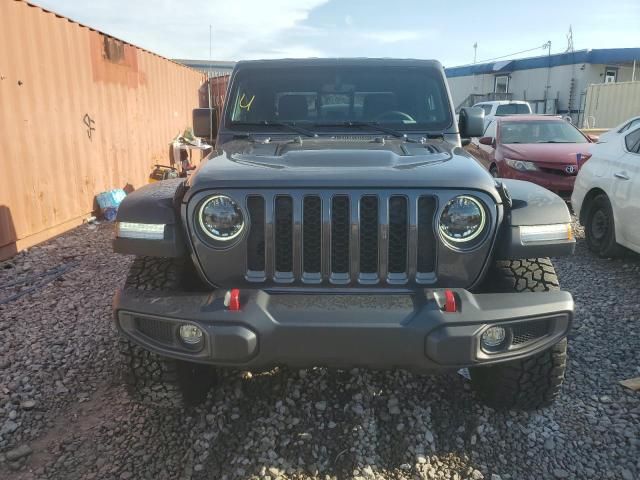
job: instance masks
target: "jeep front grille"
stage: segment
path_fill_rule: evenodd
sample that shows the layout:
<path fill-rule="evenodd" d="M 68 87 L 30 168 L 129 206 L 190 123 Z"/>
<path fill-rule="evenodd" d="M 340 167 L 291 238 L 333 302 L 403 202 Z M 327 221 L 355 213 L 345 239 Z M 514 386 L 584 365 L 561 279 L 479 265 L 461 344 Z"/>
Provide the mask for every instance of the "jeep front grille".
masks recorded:
<path fill-rule="evenodd" d="M 249 194 L 246 203 L 251 225 L 246 244 L 247 254 L 247 281 L 255 283 L 266 282 L 319 284 L 326 282 L 337 285 L 355 284 L 372 285 L 383 283 L 401 285 L 410 282 L 429 284 L 435 281 L 436 259 L 436 240 L 434 232 L 434 218 L 437 208 L 437 198 L 433 195 L 394 193 L 357 193 L 324 192 L 303 194 L 272 193 L 266 194 Z"/>

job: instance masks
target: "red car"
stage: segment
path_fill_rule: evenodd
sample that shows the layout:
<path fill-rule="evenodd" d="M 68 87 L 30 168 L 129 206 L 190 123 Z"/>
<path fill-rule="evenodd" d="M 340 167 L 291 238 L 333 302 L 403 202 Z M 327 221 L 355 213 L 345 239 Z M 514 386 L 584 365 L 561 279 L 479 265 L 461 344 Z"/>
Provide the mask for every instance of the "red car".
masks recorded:
<path fill-rule="evenodd" d="M 558 117 L 535 115 L 500 116 L 487 125 L 483 137 L 473 139 L 466 149 L 489 170 L 494 177 L 508 178 L 529 181 L 545 187 L 566 199 L 570 198 L 577 173 L 580 165 L 590 157 L 589 146 L 598 138 L 587 136 L 568 122 Z"/>

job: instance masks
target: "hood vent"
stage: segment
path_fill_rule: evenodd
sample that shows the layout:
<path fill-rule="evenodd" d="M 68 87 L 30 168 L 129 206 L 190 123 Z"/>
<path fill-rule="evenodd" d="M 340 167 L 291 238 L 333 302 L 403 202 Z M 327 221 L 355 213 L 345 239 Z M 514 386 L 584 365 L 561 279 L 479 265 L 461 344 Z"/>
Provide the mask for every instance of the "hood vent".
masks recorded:
<path fill-rule="evenodd" d="M 330 138 L 336 140 L 352 142 L 371 142 L 376 141 L 377 137 L 369 135 L 335 135 Z"/>

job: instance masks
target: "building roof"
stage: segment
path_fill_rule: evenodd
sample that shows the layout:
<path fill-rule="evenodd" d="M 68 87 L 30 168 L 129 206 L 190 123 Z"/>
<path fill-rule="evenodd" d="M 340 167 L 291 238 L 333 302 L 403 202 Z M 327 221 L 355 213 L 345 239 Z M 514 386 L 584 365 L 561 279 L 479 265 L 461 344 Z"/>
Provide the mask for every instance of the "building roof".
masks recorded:
<path fill-rule="evenodd" d="M 616 64 L 636 60 L 640 61 L 640 48 L 619 48 L 615 49 L 593 49 L 519 59 L 459 66 L 444 69 L 446 76 L 450 78 L 480 74 L 493 74 L 502 72 L 506 73 L 521 70 L 552 67 L 566 65 L 587 63 L 592 64 Z"/>
<path fill-rule="evenodd" d="M 200 69 L 214 69 L 232 70 L 237 62 L 233 61 L 213 60 L 186 59 L 173 59 L 173 61 L 186 65 L 193 68 Z"/>

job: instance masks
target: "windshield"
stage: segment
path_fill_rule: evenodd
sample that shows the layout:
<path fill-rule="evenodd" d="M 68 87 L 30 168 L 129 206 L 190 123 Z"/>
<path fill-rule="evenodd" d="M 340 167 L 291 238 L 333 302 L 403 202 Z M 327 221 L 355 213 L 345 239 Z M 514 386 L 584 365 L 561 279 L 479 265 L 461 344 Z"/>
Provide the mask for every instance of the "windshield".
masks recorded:
<path fill-rule="evenodd" d="M 441 72 L 435 69 L 408 67 L 358 67 L 348 66 L 279 68 L 254 70 L 248 68 L 238 72 L 230 98 L 232 102 L 227 123 L 231 128 L 246 130 L 271 130 L 279 124 L 286 123 L 307 127 L 314 127 L 316 131 L 329 126 L 353 126 L 366 127 L 363 122 L 385 125 L 397 130 L 424 131 L 442 130 L 451 124 L 450 105 Z"/>
<path fill-rule="evenodd" d="M 499 105 L 496 110 L 496 116 L 504 115 L 503 116 L 509 115 L 520 114 L 527 114 L 531 113 L 529 105 L 525 104 L 505 104 L 503 105 Z"/>
<path fill-rule="evenodd" d="M 544 120 L 546 121 L 529 121 L 503 122 L 500 127 L 500 143 L 505 144 L 524 143 L 528 144 L 535 143 L 588 143 L 586 137 L 579 132 L 574 126 L 563 120 L 553 121 Z"/>

